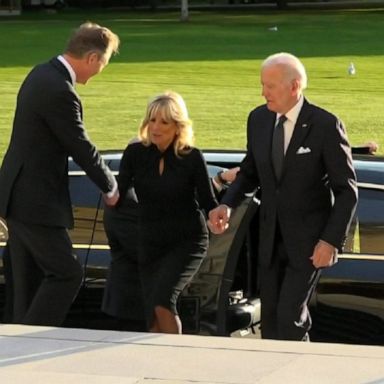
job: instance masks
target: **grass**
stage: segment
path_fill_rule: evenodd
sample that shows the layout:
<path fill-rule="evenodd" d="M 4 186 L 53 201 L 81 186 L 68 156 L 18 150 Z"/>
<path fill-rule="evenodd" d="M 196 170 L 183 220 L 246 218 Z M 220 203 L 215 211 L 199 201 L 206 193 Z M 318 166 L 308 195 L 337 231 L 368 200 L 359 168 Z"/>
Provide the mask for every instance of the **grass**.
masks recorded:
<path fill-rule="evenodd" d="M 107 12 L 90 14 L 66 10 L 60 14 L 48 15 L 43 13 L 27 14 L 17 18 L 0 18 L 0 44 L 2 51 L 0 58 L 0 88 L 1 92 L 0 115 L 0 159 L 4 154 L 9 139 L 18 88 L 31 67 L 63 51 L 69 31 L 88 19 L 109 27 L 120 35 L 122 42 L 120 52 L 102 74 L 96 77 L 86 86 L 77 86 L 83 102 L 86 127 L 92 139 L 100 149 L 122 148 L 135 135 L 148 98 L 166 89 L 173 89 L 184 96 L 194 123 L 197 146 L 201 148 L 244 148 L 246 119 L 250 110 L 264 101 L 260 95 L 259 73 L 260 63 L 267 55 L 280 51 L 292 52 L 300 57 L 307 68 L 309 83 L 306 95 L 311 101 L 337 114 L 346 124 L 351 143 L 356 146 L 370 139 L 378 142 L 383 155 L 384 144 L 380 111 L 383 105 L 382 75 L 383 69 L 384 9 L 371 10 L 293 11 L 286 12 L 249 10 L 242 12 L 192 12 L 189 23 L 179 23 L 179 13 L 151 13 Z M 346 69 L 352 60 L 358 72 L 355 76 L 349 76 Z M 277 26 L 278 31 L 269 31 L 272 26 Z"/>

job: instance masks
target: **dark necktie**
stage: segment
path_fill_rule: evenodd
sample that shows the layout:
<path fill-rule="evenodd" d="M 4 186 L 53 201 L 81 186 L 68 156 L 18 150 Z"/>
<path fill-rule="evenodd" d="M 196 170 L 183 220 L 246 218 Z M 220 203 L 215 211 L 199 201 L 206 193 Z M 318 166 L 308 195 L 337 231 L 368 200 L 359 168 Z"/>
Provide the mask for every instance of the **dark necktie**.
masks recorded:
<path fill-rule="evenodd" d="M 275 127 L 273 135 L 272 144 L 272 162 L 275 173 L 277 180 L 280 180 L 281 175 L 282 171 L 284 156 L 284 123 L 287 119 L 285 115 L 281 115 L 279 119 L 278 123 Z"/>

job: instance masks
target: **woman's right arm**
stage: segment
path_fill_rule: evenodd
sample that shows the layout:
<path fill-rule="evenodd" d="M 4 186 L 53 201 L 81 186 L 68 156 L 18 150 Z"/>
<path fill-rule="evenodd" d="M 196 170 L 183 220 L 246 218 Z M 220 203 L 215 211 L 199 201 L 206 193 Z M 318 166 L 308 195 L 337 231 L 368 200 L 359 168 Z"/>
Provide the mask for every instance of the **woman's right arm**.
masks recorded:
<path fill-rule="evenodd" d="M 120 200 L 125 198 L 128 189 L 132 186 L 133 182 L 133 173 L 134 153 L 132 145 L 128 145 L 126 149 L 124 150 L 122 158 L 120 163 L 118 179 L 118 185 L 120 196 Z"/>

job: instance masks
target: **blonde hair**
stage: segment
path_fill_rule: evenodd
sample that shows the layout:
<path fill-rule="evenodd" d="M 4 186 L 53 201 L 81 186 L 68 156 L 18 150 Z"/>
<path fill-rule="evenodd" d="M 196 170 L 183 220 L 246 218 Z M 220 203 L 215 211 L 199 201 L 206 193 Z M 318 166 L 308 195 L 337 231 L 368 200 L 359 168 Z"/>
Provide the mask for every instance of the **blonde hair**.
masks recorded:
<path fill-rule="evenodd" d="M 290 81 L 292 80 L 296 80 L 299 82 L 300 90 L 306 89 L 308 80 L 305 68 L 301 61 L 295 56 L 289 53 L 281 52 L 272 55 L 266 58 L 263 62 L 261 68 L 262 70 L 267 67 L 276 65 L 283 67 L 285 75 L 286 80 Z"/>
<path fill-rule="evenodd" d="M 152 143 L 149 136 L 148 127 L 151 118 L 160 112 L 164 120 L 168 122 L 172 121 L 176 123 L 178 130 L 176 137 L 173 144 L 174 148 L 174 152 L 176 157 L 189 152 L 194 142 L 194 135 L 192 126 L 192 122 L 189 118 L 185 102 L 182 97 L 178 93 L 171 91 L 166 91 L 163 93 L 156 96 L 148 102 L 145 116 L 140 126 L 138 135 L 144 146 L 148 146 Z"/>

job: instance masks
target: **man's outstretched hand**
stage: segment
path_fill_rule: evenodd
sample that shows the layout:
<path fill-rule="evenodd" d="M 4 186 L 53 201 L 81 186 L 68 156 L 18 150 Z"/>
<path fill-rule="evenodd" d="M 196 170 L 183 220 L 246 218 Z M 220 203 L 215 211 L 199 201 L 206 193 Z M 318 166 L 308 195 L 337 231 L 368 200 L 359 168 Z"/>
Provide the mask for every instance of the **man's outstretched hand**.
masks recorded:
<path fill-rule="evenodd" d="M 227 229 L 229 225 L 229 221 L 231 214 L 231 208 L 230 208 L 226 205 L 222 204 L 217 207 L 209 212 L 209 219 L 207 223 L 208 227 L 212 233 L 217 234 L 221 234 Z"/>

